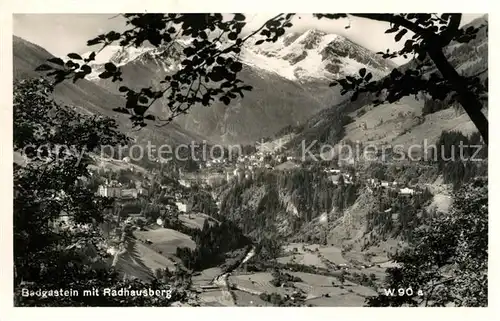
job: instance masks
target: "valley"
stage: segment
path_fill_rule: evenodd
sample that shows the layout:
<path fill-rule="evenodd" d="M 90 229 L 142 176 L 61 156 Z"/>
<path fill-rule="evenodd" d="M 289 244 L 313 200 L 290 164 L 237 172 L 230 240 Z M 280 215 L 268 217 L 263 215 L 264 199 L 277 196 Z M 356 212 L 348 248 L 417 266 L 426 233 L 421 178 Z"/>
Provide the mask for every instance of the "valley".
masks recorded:
<path fill-rule="evenodd" d="M 410 70 L 417 60 L 399 66 L 343 36 L 314 29 L 290 33 L 259 46 L 248 43 L 233 57 L 242 65 L 237 77 L 254 88 L 227 105 L 218 100 L 208 107 L 197 104 L 164 127 L 152 121 L 139 129 L 133 128 L 129 118 L 113 110 L 126 104 L 121 86 L 159 88 L 166 77 L 182 68 L 190 40 L 175 40 L 168 46 L 110 46 L 97 55 L 93 72 L 77 82 L 63 81 L 48 95 L 34 99 L 31 87 L 44 84 L 35 68 L 55 57 L 38 45 L 14 35 L 14 74 L 16 99 L 26 104 L 26 98 L 69 112 L 66 120 L 41 125 L 34 109 L 17 114 L 15 135 L 26 138 L 14 151 L 16 191 L 32 202 L 16 199 L 16 226 L 23 228 L 24 209 L 38 225 L 38 212 L 45 213 L 42 230 L 29 226 L 32 233 L 56 233 L 44 226 L 52 226 L 60 235 L 93 233 L 88 244 L 68 245 L 64 250 L 78 248 L 77 254 L 71 253 L 68 271 L 83 271 L 92 276 L 101 266 L 115 284 L 147 284 L 175 291 L 172 301 L 153 301 L 160 306 L 210 306 L 349 307 L 398 305 L 423 306 L 429 304 L 442 305 L 435 296 L 421 300 L 415 295 L 392 298 L 384 292 L 403 278 L 399 273 L 409 275 L 404 286 L 435 286 L 419 272 L 427 259 L 436 279 L 462 273 L 457 262 L 480 252 L 462 244 L 483 244 L 463 238 L 484 235 L 483 227 L 484 202 L 488 176 L 488 148 L 466 111 L 448 97 L 439 101 L 422 92 L 374 105 L 374 94 L 366 93 L 353 100 L 328 83 L 370 73 L 374 81 L 383 82 L 391 78 L 391 69 Z M 461 75 L 481 74 L 478 83 L 488 85 L 482 68 L 487 65 L 487 33 L 482 31 L 471 43 L 451 43 L 444 52 Z M 89 139 L 80 159 L 55 160 L 28 156 L 22 146 L 45 139 L 55 144 Z M 119 83 L 97 76 L 110 61 L 120 67 L 124 78 Z M 150 106 L 155 117 L 169 117 L 169 98 L 163 97 Z M 116 123 L 116 132 L 104 126 L 93 128 L 81 124 L 102 119 Z M 103 139 L 109 149 L 104 153 L 98 137 L 126 135 L 125 144 Z M 184 151 L 167 161 L 158 152 L 158 146 Z M 42 180 L 47 166 L 62 183 Z M 457 148 L 465 143 L 466 160 L 452 157 L 464 156 Z M 86 268 L 73 268 L 83 256 Z M 448 298 L 446 304 L 460 306 L 459 300 Z M 50 126 L 62 130 L 65 135 L 54 135 Z M 37 247 L 23 230 L 26 244 Z M 485 16 L 470 24 L 488 23 Z M 34 183 L 41 192 L 28 192 Z M 480 112 L 488 116 L 487 102 Z M 32 200 L 39 195 L 47 204 Z M 151 157 L 151 145 L 157 149 Z M 473 154 L 481 158 L 472 162 Z M 62 175 L 71 175 L 66 182 Z"/>

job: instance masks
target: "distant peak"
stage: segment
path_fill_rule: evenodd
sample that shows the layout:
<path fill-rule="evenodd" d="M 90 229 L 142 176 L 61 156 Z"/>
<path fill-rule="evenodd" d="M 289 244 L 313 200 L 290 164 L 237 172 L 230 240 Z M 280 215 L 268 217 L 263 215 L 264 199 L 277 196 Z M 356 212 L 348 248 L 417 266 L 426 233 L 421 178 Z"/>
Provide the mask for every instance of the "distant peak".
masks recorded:
<path fill-rule="evenodd" d="M 319 36 L 320 37 L 326 35 L 327 33 L 321 30 L 316 29 L 312 28 L 314 29 L 310 29 L 304 32 L 303 35 L 315 36 Z"/>
<path fill-rule="evenodd" d="M 320 43 L 327 37 L 328 37 L 330 42 L 338 36 L 334 34 L 329 34 L 321 30 L 315 29 L 310 29 L 306 31 L 298 38 L 297 37 L 296 43 L 297 43 L 303 46 L 305 50 L 313 49 L 317 48 Z"/>

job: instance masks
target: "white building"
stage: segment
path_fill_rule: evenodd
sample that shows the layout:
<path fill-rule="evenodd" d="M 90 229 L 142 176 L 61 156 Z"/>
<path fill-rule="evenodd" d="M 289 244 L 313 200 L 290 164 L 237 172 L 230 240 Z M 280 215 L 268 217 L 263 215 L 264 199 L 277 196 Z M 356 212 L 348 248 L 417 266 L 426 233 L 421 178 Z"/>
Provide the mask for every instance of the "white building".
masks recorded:
<path fill-rule="evenodd" d="M 179 184 L 185 187 L 189 187 L 187 188 L 191 187 L 191 183 L 188 181 L 184 179 L 181 179 L 177 182 L 179 182 Z"/>
<path fill-rule="evenodd" d="M 188 204 L 180 202 L 177 202 L 175 203 L 179 211 L 182 212 L 187 213 L 191 211 L 192 207 L 192 206 L 189 202 Z"/>
<path fill-rule="evenodd" d="M 245 175 L 245 173 L 243 169 L 239 168 L 238 168 L 233 171 L 234 178 L 235 177 L 238 181 L 239 182 L 240 182 L 244 179 Z"/>
<path fill-rule="evenodd" d="M 407 195 L 413 195 L 415 192 L 415 190 L 410 188 L 405 187 L 405 188 L 400 189 L 400 194 Z"/>
<path fill-rule="evenodd" d="M 100 185 L 98 189 L 98 194 L 99 196 L 108 197 L 121 197 L 121 188 L 120 186 L 104 185 Z"/>

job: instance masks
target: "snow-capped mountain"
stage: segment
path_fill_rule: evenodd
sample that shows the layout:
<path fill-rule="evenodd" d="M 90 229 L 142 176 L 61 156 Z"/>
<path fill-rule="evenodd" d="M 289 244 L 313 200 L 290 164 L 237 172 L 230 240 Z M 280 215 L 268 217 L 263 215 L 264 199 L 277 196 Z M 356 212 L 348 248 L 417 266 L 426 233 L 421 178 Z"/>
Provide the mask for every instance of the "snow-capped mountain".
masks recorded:
<path fill-rule="evenodd" d="M 181 144 L 185 144 L 195 141 L 202 141 L 205 137 L 200 137 L 188 131 L 176 124 L 159 128 L 152 125 L 144 128 L 140 131 L 131 131 L 131 123 L 128 117 L 111 110 L 114 108 L 125 105 L 125 100 L 117 94 L 108 91 L 99 86 L 95 83 L 85 79 L 75 83 L 68 81 L 62 83 L 55 87 L 54 98 L 61 103 L 78 107 L 80 111 L 86 114 L 91 114 L 104 115 L 115 119 L 118 123 L 121 130 L 128 133 L 140 143 L 145 142 L 153 142 L 153 144 L 164 143 L 170 143 L 174 145 Z M 43 75 L 45 73 L 34 71 L 39 66 L 47 62 L 47 59 L 55 57 L 43 48 L 35 44 L 14 35 L 13 40 L 13 72 L 14 80 L 26 79 Z"/>
<path fill-rule="evenodd" d="M 274 43 L 265 42 L 260 45 L 254 45 L 255 41 L 251 41 L 245 45 L 239 57 L 241 61 L 249 66 L 277 74 L 287 79 L 294 81 L 328 80 L 341 78 L 347 75 L 356 74 L 360 68 L 366 67 L 373 74 L 374 78 L 380 78 L 387 74 L 395 65 L 389 61 L 384 59 L 365 48 L 340 35 L 326 33 L 315 28 L 302 33 L 290 33 Z M 116 45 L 110 45 L 97 54 L 93 65 L 100 67 L 109 60 L 119 67 L 138 59 L 147 62 L 147 60 L 155 60 L 170 72 L 180 67 L 178 63 L 182 54 L 182 49 L 188 42 L 184 40 L 179 40 L 174 46 L 169 48 L 168 56 L 164 48 L 155 48 L 150 46 L 137 48 L 133 47 L 123 48 Z M 96 77 L 98 73 L 93 73 L 92 78 Z M 99 67 L 97 71 L 103 70 Z"/>
<path fill-rule="evenodd" d="M 157 59 L 159 63 L 165 67 L 166 71 L 174 71 L 173 66 L 177 65 L 180 56 L 169 57 L 175 59 L 166 59 L 166 48 L 156 48 L 149 46 L 141 47 L 137 48 L 132 46 L 130 47 L 124 48 L 118 45 L 110 45 L 101 50 L 103 51 L 96 52 L 95 60 L 90 63 L 93 68 L 93 72 L 87 78 L 90 80 L 94 80 L 99 79 L 98 76 L 104 69 L 104 64 L 108 62 L 112 62 L 117 66 L 122 66 L 134 61 L 142 61 L 146 62 L 152 59 Z M 89 52 L 83 54 L 84 57 L 88 57 L 91 53 Z M 174 52 L 171 49 L 169 53 Z"/>
<path fill-rule="evenodd" d="M 215 142 L 228 143 L 251 143 L 263 137 L 272 135 L 282 128 L 304 121 L 322 109 L 329 107 L 346 99 L 340 95 L 338 88 L 332 88 L 328 86 L 331 80 L 357 73 L 360 68 L 367 68 L 375 80 L 388 74 L 394 65 L 365 48 L 356 44 L 344 37 L 315 30 L 309 30 L 302 33 L 290 33 L 275 43 L 266 43 L 255 45 L 256 38 L 248 42 L 238 56 L 244 67 L 238 78 L 255 88 L 243 98 L 234 99 L 229 106 L 216 102 L 210 108 L 195 106 L 188 114 L 177 118 L 176 122 L 185 128 Z M 157 86 L 166 74 L 171 74 L 181 67 L 180 63 L 183 58 L 183 49 L 187 44 L 187 40 L 180 40 L 167 47 L 124 48 L 114 47 L 107 48 L 98 54 L 93 73 L 89 79 L 113 92 L 118 92 L 118 87 L 122 85 L 137 89 L 146 86 Z M 98 78 L 97 74 L 102 70 L 104 61 L 111 61 L 122 68 L 123 83 L 116 83 Z M 168 114 L 167 102 L 161 100 L 153 105 L 153 113 Z"/>
<path fill-rule="evenodd" d="M 312 29 L 302 33 L 290 33 L 275 43 L 265 43 L 258 46 L 254 45 L 246 46 L 247 50 L 243 51 L 242 58 L 247 64 L 270 71 L 275 72 L 286 78 L 291 80 L 306 81 L 314 79 L 338 79 L 347 75 L 356 74 L 360 68 L 365 67 L 372 72 L 375 78 L 385 76 L 395 65 L 365 48 L 356 44 L 345 37 L 334 34 L 328 34 L 322 31 Z"/>

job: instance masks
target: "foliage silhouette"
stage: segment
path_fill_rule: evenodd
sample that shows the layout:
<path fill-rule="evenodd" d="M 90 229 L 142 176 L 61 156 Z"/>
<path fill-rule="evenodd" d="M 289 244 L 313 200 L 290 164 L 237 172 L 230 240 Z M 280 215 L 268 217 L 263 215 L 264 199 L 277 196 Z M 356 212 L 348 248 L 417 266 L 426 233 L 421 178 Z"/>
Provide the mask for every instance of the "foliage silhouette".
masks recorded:
<path fill-rule="evenodd" d="M 440 214 L 430 218 L 426 224 L 415 231 L 409 246 L 392 257 L 401 266 L 388 269 L 384 288 L 389 289 L 412 288 L 414 295 L 387 295 L 383 293 L 378 296 L 367 298 L 367 305 L 372 306 L 445 306 L 449 304 L 468 307 L 487 306 L 488 290 L 488 191 L 487 180 L 478 179 L 464 186 L 455 193 L 452 211 L 448 214 Z M 419 289 L 423 295 L 415 295 Z"/>
<path fill-rule="evenodd" d="M 169 289 L 165 284 L 154 283 L 148 284 L 140 280 L 127 280 L 109 265 L 109 256 L 106 252 L 106 241 L 99 227 L 106 219 L 103 214 L 112 206 L 110 199 L 99 197 L 84 182 L 91 177 L 87 166 L 93 162 L 89 152 L 97 151 L 102 144 L 126 144 L 126 137 L 118 132 L 116 122 L 102 117 L 82 115 L 68 107 L 56 105 L 50 96 L 53 89 L 44 78 L 19 81 L 14 86 L 14 152 L 23 152 L 27 162 L 22 165 L 14 164 L 14 297 L 16 306 L 165 306 L 172 302 L 168 298 L 156 297 L 85 296 L 82 291 L 94 288 L 103 289 L 133 288 Z M 27 290 L 47 290 L 70 289 L 77 290 L 79 295 L 39 297 L 22 295 Z M 67 217 L 73 224 L 65 225 L 60 216 Z M 58 148 L 65 145 L 71 148 Z"/>
<path fill-rule="evenodd" d="M 292 20 L 295 14 L 278 14 L 250 33 L 243 32 L 247 17 L 239 12 L 229 19 L 221 14 L 171 14 L 122 14 L 130 28 L 122 32 L 111 31 L 88 41 L 89 46 L 102 45 L 101 50 L 114 42 L 125 48 L 131 46 L 139 47 L 146 43 L 167 50 L 181 37 L 190 37 L 191 41 L 183 49 L 182 68 L 164 79 L 160 88 L 149 87 L 138 89 L 120 87 L 119 91 L 126 96 L 127 102 L 124 107 L 115 108 L 116 112 L 129 114 L 134 126 L 146 127 L 146 120 L 159 121 L 159 126 L 170 123 L 177 116 L 185 113 L 196 104 L 207 106 L 218 100 L 227 105 L 238 96 L 244 97 L 244 92 L 253 89 L 237 77 L 243 66 L 239 59 L 243 44 L 252 41 L 258 46 L 266 42 L 275 42 L 293 25 Z M 395 102 L 406 96 L 426 93 L 436 100 L 448 99 L 460 103 L 481 134 L 484 142 L 488 144 L 488 120 L 482 112 L 483 100 L 487 99 L 487 84 L 476 75 L 467 77 L 459 74 L 446 57 L 442 50 L 452 42 L 466 43 L 474 39 L 480 28 L 471 26 L 464 30 L 460 28 L 462 14 L 440 14 L 350 14 L 351 16 L 391 23 L 385 33 L 394 33 L 396 42 L 402 41 L 405 36 L 413 34 L 412 38 L 405 40 L 402 50 L 391 52 L 378 52 L 384 58 L 406 57 L 413 56 L 415 64 L 406 70 L 393 69 L 390 75 L 379 81 L 372 80 L 373 75 L 362 67 L 356 77 L 352 75 L 334 82 L 332 86 L 340 84 L 342 94 L 352 93 L 351 100 L 355 100 L 363 93 L 371 93 L 375 95 L 374 103 Z M 56 84 L 70 78 L 75 82 L 93 72 L 89 62 L 95 60 L 96 51 L 85 58 L 72 53 L 67 56 L 71 59 L 62 64 L 61 59 L 52 59 L 51 64 L 44 64 L 38 67 L 38 71 L 50 71 L 48 75 L 53 76 Z M 153 103 L 162 97 L 166 98 L 170 112 L 164 120 L 147 113 Z M 122 80 L 120 68 L 109 61 L 98 77 L 105 79 L 110 79 L 114 82 Z M 348 18 L 349 14 L 313 14 L 317 19 L 335 19 Z"/>

